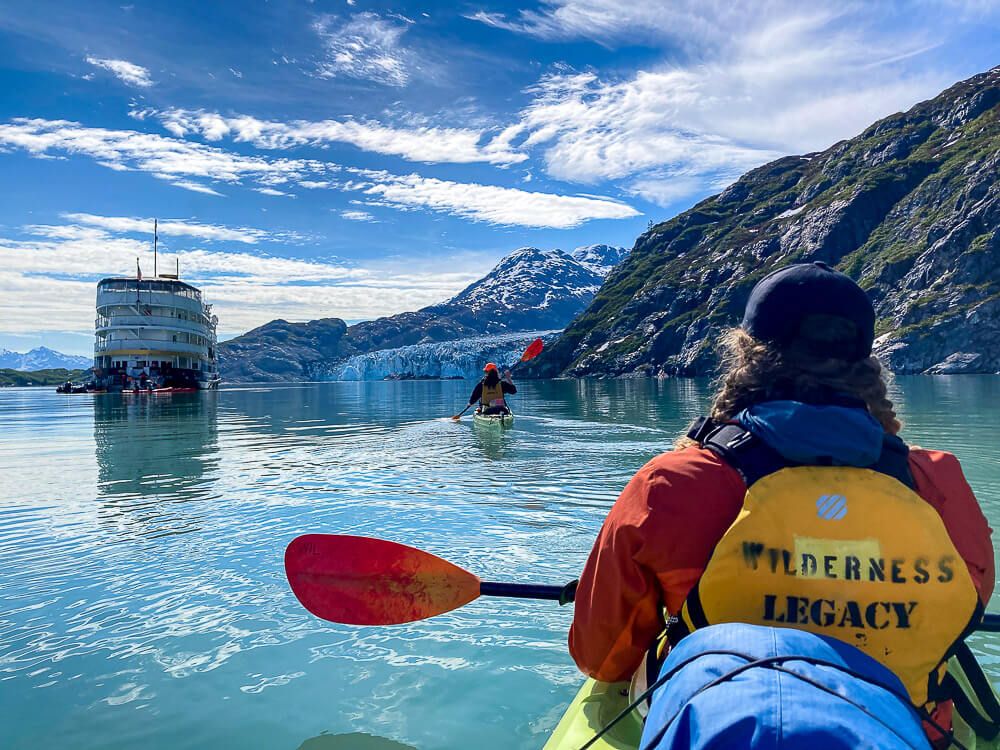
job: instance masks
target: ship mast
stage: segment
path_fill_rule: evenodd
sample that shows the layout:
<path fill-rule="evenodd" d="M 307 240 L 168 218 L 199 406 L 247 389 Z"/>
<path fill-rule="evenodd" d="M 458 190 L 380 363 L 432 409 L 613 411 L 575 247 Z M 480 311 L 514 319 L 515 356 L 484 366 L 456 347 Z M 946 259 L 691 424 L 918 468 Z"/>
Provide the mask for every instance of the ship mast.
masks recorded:
<path fill-rule="evenodd" d="M 154 279 L 157 278 L 157 249 L 158 235 L 157 233 L 158 223 L 157 219 L 154 218 Z"/>

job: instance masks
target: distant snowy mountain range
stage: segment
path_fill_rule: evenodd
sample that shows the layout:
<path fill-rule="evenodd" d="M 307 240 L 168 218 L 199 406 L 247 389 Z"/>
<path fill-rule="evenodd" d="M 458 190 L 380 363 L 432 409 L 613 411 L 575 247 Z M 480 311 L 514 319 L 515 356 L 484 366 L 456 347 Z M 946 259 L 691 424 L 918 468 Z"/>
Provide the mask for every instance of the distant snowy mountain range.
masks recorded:
<path fill-rule="evenodd" d="M 33 349 L 24 354 L 0 348 L 0 369 L 10 369 L 22 371 L 35 371 L 49 369 L 86 369 L 91 367 L 93 363 L 92 359 L 88 357 L 64 354 L 42 346 Z"/>
<path fill-rule="evenodd" d="M 475 347 L 493 347 L 490 337 L 524 332 L 561 330 L 590 303 L 609 272 L 629 253 L 625 248 L 599 244 L 579 248 L 570 253 L 524 246 L 505 257 L 485 276 L 445 302 L 415 311 L 348 326 L 342 320 L 330 318 L 301 323 L 276 320 L 218 346 L 220 367 L 225 382 L 275 381 L 338 378 L 345 370 L 337 365 L 356 357 L 350 371 L 362 379 L 397 376 L 428 376 L 438 360 L 430 349 L 409 347 L 467 340 L 471 343 L 441 353 L 448 362 L 444 369 L 455 375 L 467 369 L 467 362 L 477 358 Z M 367 355 L 388 350 L 400 350 L 375 360 Z M 410 368 L 406 357 L 416 357 Z M 400 370 L 385 371 L 390 365 Z"/>

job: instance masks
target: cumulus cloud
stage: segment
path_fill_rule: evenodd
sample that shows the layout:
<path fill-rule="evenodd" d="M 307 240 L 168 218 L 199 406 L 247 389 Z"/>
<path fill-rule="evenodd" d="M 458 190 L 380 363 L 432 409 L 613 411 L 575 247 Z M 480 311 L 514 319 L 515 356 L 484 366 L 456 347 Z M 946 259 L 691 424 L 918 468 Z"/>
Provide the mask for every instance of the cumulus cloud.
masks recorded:
<path fill-rule="evenodd" d="M 454 263 L 448 270 L 415 268 L 404 260 L 397 266 L 361 267 L 341 261 L 325 259 L 312 260 L 239 251 L 196 248 L 167 253 L 160 259 L 168 264 L 178 258 L 182 277 L 202 288 L 220 318 L 220 331 L 236 334 L 278 317 L 299 321 L 329 316 L 357 319 L 393 314 L 450 298 L 477 277 L 481 261 Z M 91 331 L 95 282 L 103 276 L 135 274 L 135 257 L 141 257 L 144 270 L 151 272 L 152 259 L 148 240 L 120 236 L 131 231 L 135 220 L 80 214 L 78 224 L 25 226 L 26 240 L 0 236 L 0 331 L 13 334 L 28 331 Z M 209 235 L 203 239 L 228 238 L 227 228 L 180 221 L 169 221 L 171 231 L 183 236 Z M 265 230 L 238 228 L 232 238 L 248 233 L 267 237 Z"/>
<path fill-rule="evenodd" d="M 407 61 L 409 54 L 399 43 L 412 22 L 399 16 L 385 18 L 374 12 L 361 12 L 344 20 L 331 16 L 325 16 L 316 21 L 313 28 L 324 44 L 326 56 L 318 69 L 318 76 L 330 78 L 345 76 L 362 79 L 397 87 L 403 87 L 409 80 Z"/>
<path fill-rule="evenodd" d="M 476 16 L 481 22 L 547 38 L 589 37 L 611 43 L 620 35 L 642 27 L 672 42 L 672 59 L 622 78 L 561 68 L 543 77 L 529 92 L 533 98 L 505 134 L 518 150 L 539 149 L 550 176 L 586 184 L 615 179 L 625 189 L 660 203 L 673 201 L 689 187 L 696 194 L 708 186 L 724 186 L 746 170 L 783 154 L 816 151 L 857 133 L 878 118 L 906 108 L 948 85 L 951 73 L 927 66 L 914 73 L 904 63 L 927 52 L 933 44 L 921 31 L 883 31 L 868 18 L 866 25 L 852 15 L 852 7 L 803 6 L 779 2 L 754 10 L 734 3 L 628 3 L 617 0 L 552 0 L 540 11 L 524 11 L 515 20 L 488 14 Z M 698 41 L 698 56 L 680 52 L 691 39 Z"/>
<path fill-rule="evenodd" d="M 741 145 L 729 137 L 695 128 L 681 120 L 685 110 L 699 108 L 700 82 L 695 76 L 683 70 L 663 73 L 639 73 L 634 80 L 618 83 L 605 83 L 594 73 L 557 74 L 544 78 L 533 90 L 537 97 L 522 113 L 520 125 L 526 135 L 525 147 L 543 146 L 547 172 L 561 179 L 587 183 L 619 178 L 666 166 L 702 173 L 724 170 L 735 175 L 779 154 L 767 149 Z"/>
<path fill-rule="evenodd" d="M 527 155 L 512 148 L 508 138 L 502 134 L 494 136 L 481 129 L 434 127 L 419 125 L 404 128 L 388 126 L 372 120 L 268 121 L 245 115 L 226 116 L 208 111 L 172 108 L 160 111 L 151 109 L 134 111 L 132 115 L 138 119 L 155 116 L 171 134 L 181 138 L 196 135 L 215 142 L 229 137 L 238 142 L 248 142 L 259 148 L 284 150 L 302 146 L 326 146 L 332 143 L 346 143 L 368 152 L 397 156 L 413 161 L 429 163 L 462 163 L 483 162 L 501 165 L 518 163 L 528 159 Z"/>
<path fill-rule="evenodd" d="M 334 171 L 338 168 L 327 162 L 297 159 L 269 159 L 264 157 L 238 154 L 203 144 L 135 131 L 87 127 L 72 121 L 18 118 L 6 124 L 0 124 L 0 150 L 21 149 L 37 157 L 76 155 L 88 156 L 104 166 L 121 171 L 142 171 L 186 189 L 218 195 L 218 191 L 198 180 L 237 184 L 248 182 L 271 188 L 297 183 L 301 179 Z"/>
<path fill-rule="evenodd" d="M 346 189 L 360 191 L 368 197 L 367 202 L 373 205 L 382 205 L 404 210 L 422 208 L 494 224 L 533 227 L 572 228 L 592 219 L 620 219 L 638 216 L 639 212 L 631 206 L 606 197 L 594 196 L 568 196 L 472 183 L 461 183 L 425 177 L 416 174 L 398 175 L 376 170 L 352 170 L 361 179 L 344 184 Z"/>
<path fill-rule="evenodd" d="M 153 85 L 148 69 L 125 60 L 98 58 L 87 56 L 86 61 L 90 64 L 110 72 L 125 84 L 133 87 L 146 88 Z"/>

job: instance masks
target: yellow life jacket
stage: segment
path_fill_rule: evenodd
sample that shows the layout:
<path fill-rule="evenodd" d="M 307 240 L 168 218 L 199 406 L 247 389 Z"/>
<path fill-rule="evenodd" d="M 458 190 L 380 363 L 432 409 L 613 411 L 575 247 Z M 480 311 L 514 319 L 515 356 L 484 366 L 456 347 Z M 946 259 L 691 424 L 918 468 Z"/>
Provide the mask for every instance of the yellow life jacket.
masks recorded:
<path fill-rule="evenodd" d="M 904 683 L 914 704 L 921 707 L 938 696 L 943 664 L 981 617 L 982 608 L 973 582 L 937 511 L 915 492 L 904 442 L 887 435 L 879 462 L 868 468 L 792 465 L 739 425 L 722 425 L 699 441 L 743 474 L 748 489 L 740 513 L 715 548 L 705 570 L 684 603 L 671 641 L 696 628 L 723 622 L 740 622 L 801 629 L 835 638 L 859 648 L 892 670 Z"/>
<path fill-rule="evenodd" d="M 487 385 L 484 381 L 482 384 L 482 392 L 480 398 L 480 404 L 490 407 L 504 406 L 505 402 L 502 388 L 502 384 L 499 380 L 495 385 Z"/>

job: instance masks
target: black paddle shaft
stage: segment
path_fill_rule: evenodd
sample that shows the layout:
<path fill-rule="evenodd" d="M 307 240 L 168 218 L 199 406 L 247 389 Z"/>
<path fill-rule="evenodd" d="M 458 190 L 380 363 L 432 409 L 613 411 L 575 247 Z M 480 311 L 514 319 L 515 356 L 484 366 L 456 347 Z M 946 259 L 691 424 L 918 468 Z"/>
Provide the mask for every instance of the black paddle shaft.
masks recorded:
<path fill-rule="evenodd" d="M 574 601 L 578 581 L 575 580 L 563 586 L 493 582 L 481 581 L 480 586 L 480 595 L 489 596 L 546 600 L 553 600 L 565 604 Z M 1000 615 L 994 614 L 986 614 L 975 630 L 979 632 L 1000 632 Z"/>
<path fill-rule="evenodd" d="M 558 601 L 562 605 L 573 601 L 578 581 L 575 580 L 563 586 L 559 586 L 480 581 L 480 595 L 487 596 L 548 600 Z"/>
<path fill-rule="evenodd" d="M 992 614 L 985 614 L 980 624 L 974 629 L 979 632 L 1000 632 L 1000 615 Z"/>

